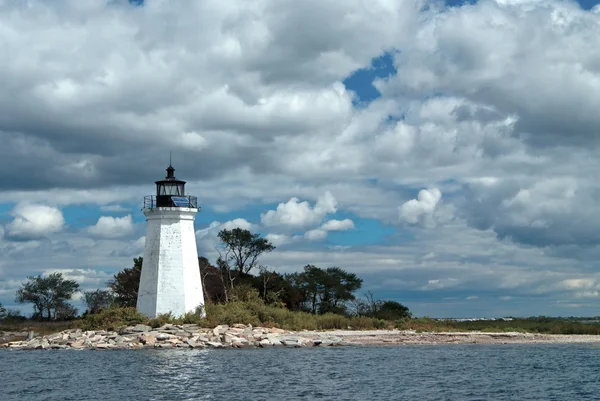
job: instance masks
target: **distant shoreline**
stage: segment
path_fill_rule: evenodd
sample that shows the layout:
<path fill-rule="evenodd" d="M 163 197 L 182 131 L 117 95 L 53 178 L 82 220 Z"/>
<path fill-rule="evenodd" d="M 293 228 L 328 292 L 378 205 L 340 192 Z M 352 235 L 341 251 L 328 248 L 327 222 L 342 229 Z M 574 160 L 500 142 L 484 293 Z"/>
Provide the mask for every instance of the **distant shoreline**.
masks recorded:
<path fill-rule="evenodd" d="M 37 336 L 33 333 L 15 333 L 21 335 L 12 339 L 3 334 L 6 341 L 0 348 L 12 350 L 81 349 L 137 349 L 160 348 L 232 348 L 309 347 L 371 345 L 433 345 L 456 344 L 558 344 L 581 343 L 600 343 L 600 335 L 538 334 L 514 332 L 418 332 L 407 330 L 373 330 L 291 331 L 275 328 L 253 327 L 249 325 L 238 324 L 231 326 L 221 325 L 212 329 L 202 328 L 192 324 L 179 325 L 167 324 L 157 328 L 140 324 L 123 328 L 118 331 L 71 329 L 43 336 Z M 24 339 L 23 334 L 29 334 Z"/>
<path fill-rule="evenodd" d="M 600 335 L 579 335 L 547 334 L 512 332 L 482 332 L 478 331 L 460 332 L 422 332 L 394 330 L 370 330 L 360 331 L 340 330 L 326 332 L 330 335 L 338 336 L 348 343 L 364 345 L 427 345 L 450 344 L 548 344 L 589 343 L 600 343 Z M 298 332 L 298 335 L 309 335 L 316 332 Z"/>

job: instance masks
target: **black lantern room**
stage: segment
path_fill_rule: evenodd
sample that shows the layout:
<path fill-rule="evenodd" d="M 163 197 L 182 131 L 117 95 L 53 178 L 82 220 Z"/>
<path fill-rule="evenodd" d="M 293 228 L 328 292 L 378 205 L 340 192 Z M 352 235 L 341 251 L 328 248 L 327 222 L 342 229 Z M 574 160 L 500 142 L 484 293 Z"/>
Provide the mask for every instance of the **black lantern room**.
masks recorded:
<path fill-rule="evenodd" d="M 185 181 L 179 180 L 173 175 L 175 170 L 170 164 L 167 169 L 167 175 L 164 180 L 156 181 L 156 195 L 152 196 L 146 197 L 144 203 L 144 208 L 169 207 L 180 207 L 197 208 L 197 198 L 193 196 L 187 196 L 185 193 Z"/>

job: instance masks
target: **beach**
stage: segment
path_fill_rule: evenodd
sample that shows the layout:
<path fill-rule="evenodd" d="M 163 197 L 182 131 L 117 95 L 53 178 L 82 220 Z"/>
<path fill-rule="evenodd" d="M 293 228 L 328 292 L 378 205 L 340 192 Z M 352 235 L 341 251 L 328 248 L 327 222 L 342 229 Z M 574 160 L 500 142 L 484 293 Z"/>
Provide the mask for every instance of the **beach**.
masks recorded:
<path fill-rule="evenodd" d="M 141 324 L 116 330 L 91 330 L 71 329 L 43 336 L 39 336 L 32 332 L 27 333 L 27 338 L 16 338 L 1 345 L 0 348 L 18 350 L 71 349 L 93 349 L 98 350 L 117 349 L 170 348 L 228 348 L 309 347 L 371 345 L 428 345 L 451 344 L 535 344 L 600 343 L 600 335 L 574 335 L 540 334 L 513 332 L 490 333 L 486 332 L 423 332 L 392 330 L 289 331 L 277 328 L 257 327 L 241 324 L 229 325 L 221 325 L 214 328 L 203 328 L 193 324 L 181 325 L 167 324 L 157 328 Z"/>

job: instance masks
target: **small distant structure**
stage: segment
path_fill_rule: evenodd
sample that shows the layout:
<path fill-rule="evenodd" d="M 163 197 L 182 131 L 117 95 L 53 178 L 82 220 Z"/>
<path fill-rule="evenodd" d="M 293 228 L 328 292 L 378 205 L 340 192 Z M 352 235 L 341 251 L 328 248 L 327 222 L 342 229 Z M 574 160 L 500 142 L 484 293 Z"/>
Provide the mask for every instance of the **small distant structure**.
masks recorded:
<path fill-rule="evenodd" d="M 185 181 L 178 180 L 174 174 L 175 170 L 170 163 L 167 169 L 167 175 L 164 180 L 156 181 L 156 194 L 144 197 L 143 211 L 147 221 L 147 232 L 137 303 L 137 310 L 150 318 L 166 313 L 171 313 L 175 316 L 181 316 L 189 312 L 194 312 L 198 306 L 204 305 L 203 288 L 199 268 L 194 226 L 194 219 L 199 210 L 196 196 L 185 195 Z"/>

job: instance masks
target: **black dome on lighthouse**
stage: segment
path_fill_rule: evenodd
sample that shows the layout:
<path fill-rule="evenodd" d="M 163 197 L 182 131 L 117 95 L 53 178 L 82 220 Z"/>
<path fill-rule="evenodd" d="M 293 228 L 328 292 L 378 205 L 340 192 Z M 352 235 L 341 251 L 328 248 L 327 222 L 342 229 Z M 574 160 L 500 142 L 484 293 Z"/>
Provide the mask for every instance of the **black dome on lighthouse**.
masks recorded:
<path fill-rule="evenodd" d="M 166 169 L 167 175 L 163 180 L 155 181 L 156 187 L 156 194 L 153 196 L 146 196 L 144 202 L 144 209 L 162 207 L 174 207 L 197 208 L 197 197 L 186 195 L 185 188 L 186 181 L 178 180 L 175 176 L 175 169 L 170 162 L 170 164 Z"/>

